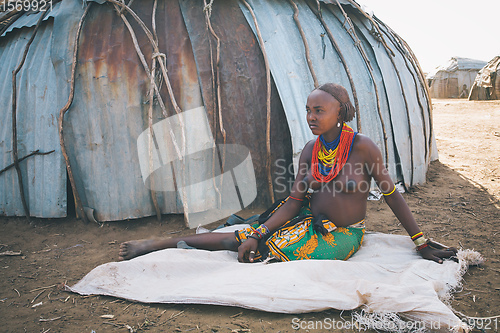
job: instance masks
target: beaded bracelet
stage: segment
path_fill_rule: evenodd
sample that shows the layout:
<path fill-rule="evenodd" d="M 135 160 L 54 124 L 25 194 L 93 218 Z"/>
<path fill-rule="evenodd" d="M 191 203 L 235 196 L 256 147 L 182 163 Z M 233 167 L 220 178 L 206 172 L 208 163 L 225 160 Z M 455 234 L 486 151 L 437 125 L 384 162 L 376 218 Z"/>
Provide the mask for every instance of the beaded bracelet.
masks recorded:
<path fill-rule="evenodd" d="M 412 236 L 411 237 L 412 241 L 413 241 L 418 238 L 423 236 L 423 232 L 420 232 Z"/>
<path fill-rule="evenodd" d="M 260 239 L 264 238 L 262 237 L 269 233 L 269 230 L 266 225 L 262 224 L 259 227 L 255 228 L 255 232 L 253 234 L 255 235 L 256 233 L 258 238 L 259 236 L 259 240 Z"/>
<path fill-rule="evenodd" d="M 427 239 L 423 237 L 423 232 L 420 232 L 412 236 L 411 237 L 412 241 L 414 242 L 415 246 L 419 247 L 420 246 L 427 243 Z"/>

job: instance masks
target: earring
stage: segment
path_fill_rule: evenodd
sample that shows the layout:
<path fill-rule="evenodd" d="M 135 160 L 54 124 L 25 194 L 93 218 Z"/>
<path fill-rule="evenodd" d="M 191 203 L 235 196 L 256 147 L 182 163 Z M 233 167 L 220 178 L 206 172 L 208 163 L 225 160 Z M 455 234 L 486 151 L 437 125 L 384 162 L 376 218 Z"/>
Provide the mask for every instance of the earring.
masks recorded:
<path fill-rule="evenodd" d="M 340 127 L 340 122 L 338 122 L 337 125 L 337 127 Z"/>

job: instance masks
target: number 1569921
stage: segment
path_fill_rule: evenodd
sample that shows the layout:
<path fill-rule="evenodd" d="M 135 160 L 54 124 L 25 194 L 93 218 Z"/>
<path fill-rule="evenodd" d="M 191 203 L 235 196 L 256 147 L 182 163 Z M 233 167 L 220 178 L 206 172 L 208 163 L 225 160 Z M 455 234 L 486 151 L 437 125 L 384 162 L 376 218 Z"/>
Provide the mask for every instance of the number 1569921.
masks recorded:
<path fill-rule="evenodd" d="M 52 10 L 52 0 L 6 0 L 2 1 L 0 0 L 0 12 L 17 10 L 18 11 L 48 11 Z"/>

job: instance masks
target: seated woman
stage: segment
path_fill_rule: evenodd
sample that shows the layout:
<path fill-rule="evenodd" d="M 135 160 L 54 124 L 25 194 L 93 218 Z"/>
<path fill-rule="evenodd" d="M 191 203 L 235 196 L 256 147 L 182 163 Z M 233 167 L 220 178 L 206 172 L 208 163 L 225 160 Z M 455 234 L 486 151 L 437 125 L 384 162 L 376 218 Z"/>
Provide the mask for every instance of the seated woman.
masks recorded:
<path fill-rule="evenodd" d="M 237 251 L 239 262 L 251 262 L 268 257 L 272 257 L 281 261 L 304 259 L 332 259 L 346 260 L 359 249 L 364 235 L 364 223 L 371 180 L 373 178 L 383 194 L 386 202 L 413 240 L 419 253 L 423 258 L 442 263 L 442 259 L 453 257 L 457 251 L 425 239 L 401 194 L 397 191 L 384 165 L 381 152 L 374 142 L 366 136 L 356 133 L 344 123 L 354 119 L 354 108 L 344 87 L 329 82 L 312 91 L 307 100 L 306 111 L 307 121 L 312 132 L 319 137 L 307 143 L 300 156 L 298 172 L 289 197 L 277 203 L 259 218 L 259 224 L 233 233 L 209 233 L 192 235 L 178 238 L 141 240 L 125 242 L 120 245 L 119 260 L 130 259 L 150 252 L 168 248 L 176 248 L 179 241 L 184 241 L 190 246 L 200 249 Z"/>

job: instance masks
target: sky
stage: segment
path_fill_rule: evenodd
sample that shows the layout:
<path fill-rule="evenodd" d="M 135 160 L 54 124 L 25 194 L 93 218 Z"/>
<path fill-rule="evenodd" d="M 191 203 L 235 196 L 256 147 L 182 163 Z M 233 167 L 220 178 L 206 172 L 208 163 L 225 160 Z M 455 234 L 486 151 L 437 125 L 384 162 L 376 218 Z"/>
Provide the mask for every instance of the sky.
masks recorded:
<path fill-rule="evenodd" d="M 445 64 L 450 58 L 455 56 L 487 61 L 500 54 L 500 0 L 477 0 L 473 1 L 459 0 L 355 0 L 360 4 L 365 6 L 408 43 L 418 60 L 423 71 L 427 73 L 439 66 Z"/>

